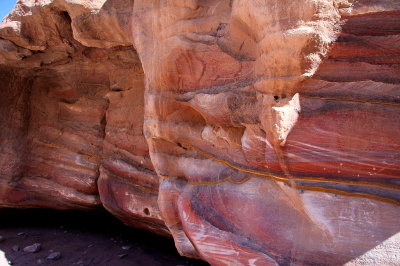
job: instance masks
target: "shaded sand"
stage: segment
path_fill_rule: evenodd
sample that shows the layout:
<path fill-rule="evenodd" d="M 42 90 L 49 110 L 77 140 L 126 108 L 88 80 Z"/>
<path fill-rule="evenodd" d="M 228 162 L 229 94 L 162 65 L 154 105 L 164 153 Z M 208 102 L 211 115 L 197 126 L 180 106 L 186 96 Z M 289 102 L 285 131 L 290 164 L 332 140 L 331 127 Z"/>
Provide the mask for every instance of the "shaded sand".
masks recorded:
<path fill-rule="evenodd" d="M 4 237 L 0 244 L 0 257 L 4 255 L 6 259 L 16 265 L 209 265 L 201 261 L 181 257 L 176 251 L 173 240 L 158 236 L 150 233 L 125 226 L 119 221 L 108 213 L 102 212 L 58 211 L 36 209 L 32 210 L 22 210 L 0 209 L 0 236 Z M 34 253 L 23 252 L 23 248 L 34 243 L 40 243 L 42 247 L 41 251 Z M 51 252 L 60 252 L 62 258 L 56 261 L 46 259 Z M 20 251 L 14 251 L 16 244 L 20 247 Z M 5 264 L 0 262 L 1 266 Z"/>

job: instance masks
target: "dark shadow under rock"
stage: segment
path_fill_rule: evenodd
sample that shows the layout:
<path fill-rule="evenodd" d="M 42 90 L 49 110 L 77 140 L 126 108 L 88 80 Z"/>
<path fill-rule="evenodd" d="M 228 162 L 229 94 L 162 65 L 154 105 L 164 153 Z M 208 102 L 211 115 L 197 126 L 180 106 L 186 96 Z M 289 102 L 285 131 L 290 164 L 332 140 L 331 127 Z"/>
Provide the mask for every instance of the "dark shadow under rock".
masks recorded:
<path fill-rule="evenodd" d="M 173 240 L 147 232 L 128 227 L 106 212 L 56 211 L 39 209 L 27 210 L 0 209 L 0 234 L 4 239 L 0 244 L 0 251 L 4 252 L 6 259 L 16 265 L 208 265 L 204 262 L 181 257 L 176 251 Z M 35 243 L 40 243 L 42 249 L 36 253 L 23 252 L 22 249 L 12 249 L 16 246 L 25 247 Z M 58 252 L 62 254 L 61 258 L 55 261 L 47 259 L 50 254 Z M 131 248 L 126 249 L 127 245 Z"/>

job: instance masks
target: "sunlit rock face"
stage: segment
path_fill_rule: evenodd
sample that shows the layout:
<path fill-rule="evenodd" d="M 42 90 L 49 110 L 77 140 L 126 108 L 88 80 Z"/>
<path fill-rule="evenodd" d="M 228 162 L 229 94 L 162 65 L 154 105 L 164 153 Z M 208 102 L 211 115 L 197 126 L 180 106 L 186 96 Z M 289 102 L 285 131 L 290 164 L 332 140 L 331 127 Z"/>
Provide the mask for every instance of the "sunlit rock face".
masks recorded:
<path fill-rule="evenodd" d="M 0 205 L 6 207 L 36 207 L 90 209 L 103 207 L 127 224 L 174 237 L 177 249 L 184 256 L 200 258 L 216 265 L 361 264 L 399 264 L 400 193 L 400 1 L 303 0 L 299 1 L 190 0 L 82 1 L 51 0 L 33 1 L 24 0 L 18 2 L 12 13 L 0 24 L 1 144 Z"/>

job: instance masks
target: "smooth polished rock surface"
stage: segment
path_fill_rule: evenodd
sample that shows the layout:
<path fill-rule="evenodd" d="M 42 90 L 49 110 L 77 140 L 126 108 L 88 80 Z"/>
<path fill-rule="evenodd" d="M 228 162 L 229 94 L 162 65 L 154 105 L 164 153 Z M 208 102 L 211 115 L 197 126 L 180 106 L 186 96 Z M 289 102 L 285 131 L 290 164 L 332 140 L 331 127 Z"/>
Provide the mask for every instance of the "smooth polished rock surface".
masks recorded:
<path fill-rule="evenodd" d="M 399 265 L 400 257 L 395 254 L 400 246 L 397 236 L 400 226 L 400 1 L 336 0 L 267 1 L 223 0 L 138 0 L 132 1 L 110 0 L 82 1 L 50 0 L 21 0 L 0 26 L 0 129 L 0 205 L 6 207 L 45 207 L 61 209 L 106 209 L 127 224 L 172 237 L 179 252 L 185 256 L 199 258 L 216 265 L 360 264 L 366 262 Z M 376 248 L 383 251 L 374 257 Z"/>

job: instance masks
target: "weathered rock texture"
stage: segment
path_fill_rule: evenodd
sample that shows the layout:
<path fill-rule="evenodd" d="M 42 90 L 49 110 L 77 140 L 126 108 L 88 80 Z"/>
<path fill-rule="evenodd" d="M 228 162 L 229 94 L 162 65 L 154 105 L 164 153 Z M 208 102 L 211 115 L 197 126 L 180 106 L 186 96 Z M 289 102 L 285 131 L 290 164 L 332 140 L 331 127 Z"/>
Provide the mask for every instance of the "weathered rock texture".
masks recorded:
<path fill-rule="evenodd" d="M 232 0 L 92 0 L 21 0 L 0 26 L 0 170 L 0 207 L 36 207 L 90 209 L 104 207 L 127 224 L 174 237 L 177 249 L 184 256 L 200 258 L 217 265 L 358 264 L 399 264 L 400 194 L 400 1 L 338 0 L 264 1 Z"/>

